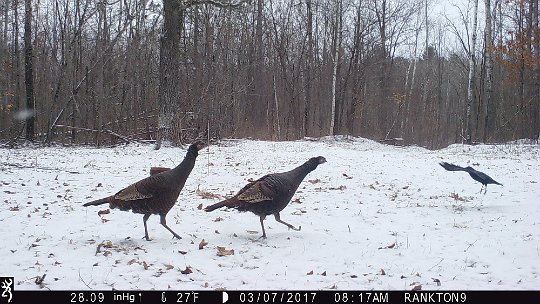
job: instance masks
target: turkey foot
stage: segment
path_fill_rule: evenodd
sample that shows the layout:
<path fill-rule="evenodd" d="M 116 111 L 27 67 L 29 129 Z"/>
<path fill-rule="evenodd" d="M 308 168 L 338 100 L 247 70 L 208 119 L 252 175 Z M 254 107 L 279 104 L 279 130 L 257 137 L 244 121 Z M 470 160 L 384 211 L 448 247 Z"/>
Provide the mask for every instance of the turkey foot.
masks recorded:
<path fill-rule="evenodd" d="M 279 213 L 275 213 L 274 216 L 276 221 L 285 225 L 290 229 L 297 231 L 299 231 L 301 230 L 301 226 L 298 227 L 300 228 L 297 228 L 290 224 L 285 222 L 280 219 L 280 215 Z"/>

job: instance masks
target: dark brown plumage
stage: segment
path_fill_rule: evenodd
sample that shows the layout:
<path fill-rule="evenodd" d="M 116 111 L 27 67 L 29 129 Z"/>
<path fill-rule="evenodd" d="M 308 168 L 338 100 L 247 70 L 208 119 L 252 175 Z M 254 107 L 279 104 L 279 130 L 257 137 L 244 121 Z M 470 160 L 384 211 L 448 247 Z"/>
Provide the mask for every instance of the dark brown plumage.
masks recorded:
<path fill-rule="evenodd" d="M 150 170 L 150 175 L 155 175 L 160 173 L 163 172 L 170 170 L 172 169 L 165 167 L 151 167 Z"/>
<path fill-rule="evenodd" d="M 110 208 L 117 208 L 124 211 L 130 210 L 135 213 L 144 214 L 143 220 L 145 231 L 145 239 L 150 240 L 147 229 L 147 221 L 151 214 L 159 214 L 161 224 L 172 233 L 174 237 L 180 239 L 181 237 L 166 225 L 166 215 L 174 205 L 189 175 L 194 167 L 198 151 L 205 147 L 205 143 L 201 141 L 197 141 L 190 146 L 184 160 L 175 168 L 168 170 L 151 170 L 151 176 L 141 180 L 121 190 L 114 195 L 84 204 L 83 206 L 99 205 L 108 203 Z"/>
<path fill-rule="evenodd" d="M 279 212 L 287 206 L 300 184 L 308 173 L 316 169 L 318 165 L 326 162 L 325 157 L 319 156 L 310 159 L 300 166 L 290 171 L 266 175 L 255 181 L 251 182 L 245 186 L 233 197 L 223 201 L 206 207 L 204 210 L 208 212 L 212 211 L 218 208 L 225 207 L 235 208 L 240 211 L 249 211 L 259 216 L 263 234 L 261 238 L 266 238 L 265 228 L 263 222 L 267 215 L 273 214 L 277 222 L 284 224 L 291 229 L 299 231 L 301 227 L 297 228 L 292 225 L 281 220 Z"/>

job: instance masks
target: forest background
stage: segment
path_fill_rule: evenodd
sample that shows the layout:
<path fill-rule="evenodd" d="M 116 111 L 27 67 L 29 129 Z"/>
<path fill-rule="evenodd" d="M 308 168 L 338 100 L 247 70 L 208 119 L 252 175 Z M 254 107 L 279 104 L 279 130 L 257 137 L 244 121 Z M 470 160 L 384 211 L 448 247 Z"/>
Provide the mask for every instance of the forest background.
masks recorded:
<path fill-rule="evenodd" d="M 152 142 L 159 148 L 163 138 L 175 144 L 191 141 L 195 138 L 249 138 L 285 140 L 332 135 L 353 135 L 392 143 L 413 144 L 433 149 L 456 143 L 494 143 L 526 138 L 537 140 L 540 132 L 540 40 L 538 0 L 476 0 L 451 2 L 431 0 L 305 0 L 283 1 L 168 0 L 160 1 L 121 0 L 63 0 L 35 1 L 1 0 L 0 8 L 0 144 L 7 145 L 26 140 L 44 143 L 81 144 L 101 146 L 133 141 Z"/>

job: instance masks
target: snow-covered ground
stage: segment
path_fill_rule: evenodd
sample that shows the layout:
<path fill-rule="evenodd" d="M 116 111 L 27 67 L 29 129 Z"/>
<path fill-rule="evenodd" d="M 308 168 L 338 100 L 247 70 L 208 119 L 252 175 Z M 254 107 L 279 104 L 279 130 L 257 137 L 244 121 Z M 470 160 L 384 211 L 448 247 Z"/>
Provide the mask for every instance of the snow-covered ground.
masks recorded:
<path fill-rule="evenodd" d="M 150 241 L 145 241 L 142 215 L 113 209 L 109 214 L 98 215 L 98 211 L 106 210 L 108 206 L 82 208 L 82 203 L 110 195 L 131 183 L 147 176 L 151 166 L 173 167 L 184 158 L 185 148 L 164 148 L 155 152 L 150 145 L 131 145 L 107 149 L 79 148 L 0 149 L 0 242 L 1 276 L 15 276 L 15 289 L 139 289 L 210 290 L 222 288 L 231 290 L 280 289 L 409 290 L 420 284 L 423 290 L 492 289 L 540 289 L 540 150 L 538 145 L 519 144 L 466 146 L 456 145 L 437 151 L 414 147 L 387 146 L 364 139 L 325 138 L 317 141 L 273 142 L 243 140 L 222 142 L 202 151 L 176 205 L 167 216 L 169 226 L 184 238 L 177 240 L 159 224 L 159 216 L 152 216 L 148 222 Z M 199 209 L 236 192 L 250 180 L 268 173 L 288 170 L 319 154 L 329 160 L 307 176 L 290 204 L 281 213 L 282 219 L 303 229 L 294 231 L 268 217 L 265 222 L 268 238 L 262 241 L 259 219 L 254 214 L 222 209 L 207 213 Z M 442 161 L 471 166 L 488 174 L 505 186 L 489 185 L 485 195 L 478 193 L 481 187 L 464 172 L 448 172 L 437 164 Z M 235 253 L 218 257 L 218 246 Z M 36 278 L 46 275 L 41 285 L 36 284 Z M 199 250 L 202 240 L 209 243 Z"/>

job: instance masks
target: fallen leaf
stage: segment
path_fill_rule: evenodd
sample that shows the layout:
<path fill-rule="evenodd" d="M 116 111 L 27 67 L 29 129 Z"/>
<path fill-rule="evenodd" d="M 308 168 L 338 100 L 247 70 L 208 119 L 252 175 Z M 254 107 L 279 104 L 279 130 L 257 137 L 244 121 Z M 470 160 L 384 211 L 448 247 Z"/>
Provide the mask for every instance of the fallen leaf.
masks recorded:
<path fill-rule="evenodd" d="M 391 249 L 395 247 L 396 243 L 395 242 L 387 246 L 383 247 L 379 247 L 378 249 Z"/>
<path fill-rule="evenodd" d="M 105 209 L 107 210 L 102 210 L 98 211 L 98 215 L 100 216 L 104 214 L 110 214 L 110 209 Z"/>
<path fill-rule="evenodd" d="M 35 279 L 35 283 L 36 285 L 40 285 L 44 283 L 43 282 L 46 276 L 46 274 L 42 275 L 44 276 L 37 276 Z"/>
<path fill-rule="evenodd" d="M 358 276 L 356 275 L 352 275 L 349 277 L 354 278 L 358 278 Z"/>
<path fill-rule="evenodd" d="M 190 266 L 186 266 L 185 270 L 183 270 L 179 271 L 183 274 L 189 274 L 193 272 Z"/>
<path fill-rule="evenodd" d="M 208 246 L 208 241 L 207 243 L 204 239 L 200 242 L 199 246 L 199 250 L 205 249 L 204 248 L 207 244 Z"/>
<path fill-rule="evenodd" d="M 212 221 L 216 222 L 219 222 L 223 220 L 221 217 L 218 217 Z"/>
<path fill-rule="evenodd" d="M 420 284 L 415 286 L 410 290 L 413 291 L 418 291 L 422 290 L 422 285 Z"/>
<path fill-rule="evenodd" d="M 199 204 L 197 208 L 198 210 L 202 210 L 203 204 L 201 204 L 203 203 Z"/>
<path fill-rule="evenodd" d="M 234 255 L 234 251 L 233 249 L 227 250 L 225 247 L 217 246 L 217 256 L 223 256 Z"/>
<path fill-rule="evenodd" d="M 312 270 L 305 275 L 313 275 L 314 271 Z"/>
<path fill-rule="evenodd" d="M 340 190 L 342 191 L 346 189 L 346 186 L 342 185 L 338 187 L 330 187 L 329 190 Z"/>
<path fill-rule="evenodd" d="M 105 218 L 103 218 L 101 219 L 102 223 L 107 223 L 105 222 L 111 221 Z"/>
<path fill-rule="evenodd" d="M 313 184 L 315 184 L 321 182 L 321 180 L 319 179 L 312 179 L 314 180 L 309 180 L 307 181 Z"/>
<path fill-rule="evenodd" d="M 137 262 L 137 260 L 135 259 L 133 259 L 129 261 L 128 260 L 127 265 L 132 265 L 132 264 Z"/>
<path fill-rule="evenodd" d="M 327 274 L 325 270 L 324 272 L 319 275 L 325 276 L 327 275 Z"/>
<path fill-rule="evenodd" d="M 196 191 L 196 194 L 200 196 L 205 199 L 212 199 L 219 198 L 219 195 L 209 192 L 210 191 L 200 190 L 199 187 Z"/>
<path fill-rule="evenodd" d="M 178 254 L 179 253 L 183 255 L 187 254 L 187 252 L 185 251 L 178 250 Z"/>
<path fill-rule="evenodd" d="M 164 264 L 164 265 L 166 269 L 166 270 L 170 270 L 174 268 L 174 266 L 170 264 Z"/>
<path fill-rule="evenodd" d="M 148 270 L 149 266 L 146 262 L 147 261 L 143 261 L 143 266 L 145 270 Z"/>

